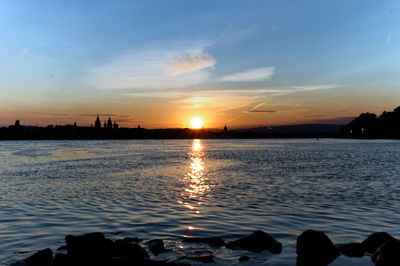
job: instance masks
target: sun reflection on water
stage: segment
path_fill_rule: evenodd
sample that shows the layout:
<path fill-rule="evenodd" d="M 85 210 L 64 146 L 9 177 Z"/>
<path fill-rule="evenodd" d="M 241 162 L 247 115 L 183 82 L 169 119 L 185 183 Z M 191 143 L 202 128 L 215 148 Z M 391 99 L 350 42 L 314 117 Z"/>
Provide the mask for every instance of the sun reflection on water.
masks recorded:
<path fill-rule="evenodd" d="M 200 139 L 193 140 L 191 149 L 188 154 L 191 161 L 188 171 L 184 177 L 184 181 L 186 185 L 185 191 L 182 195 L 190 202 L 182 202 L 183 206 L 191 210 L 199 207 L 202 203 L 202 197 L 210 188 L 208 181 L 204 173 L 205 169 L 204 154 L 204 148 L 202 144 Z M 199 210 L 196 210 L 196 213 L 199 214 Z"/>
<path fill-rule="evenodd" d="M 203 159 L 204 154 L 203 146 L 200 139 L 194 139 L 192 145 L 192 149 L 189 155 L 191 162 L 190 166 L 189 171 L 186 175 L 186 182 L 188 183 L 188 187 L 184 190 L 189 193 L 189 198 L 197 198 L 203 195 L 207 191 L 209 187 L 204 176 L 204 171 L 205 167 Z"/>

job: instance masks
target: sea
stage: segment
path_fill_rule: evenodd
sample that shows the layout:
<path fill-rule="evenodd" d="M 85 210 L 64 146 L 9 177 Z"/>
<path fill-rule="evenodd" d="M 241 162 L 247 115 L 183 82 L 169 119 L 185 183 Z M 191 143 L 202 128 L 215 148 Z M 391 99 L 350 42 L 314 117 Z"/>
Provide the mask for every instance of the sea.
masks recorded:
<path fill-rule="evenodd" d="M 76 235 L 92 232 L 102 232 L 109 238 L 140 237 L 144 248 L 147 240 L 161 238 L 172 251 L 151 257 L 160 260 L 181 261 L 184 256 L 200 250 L 207 250 L 213 253 L 216 262 L 209 265 L 296 265 L 296 239 L 304 230 L 311 229 L 324 231 L 335 244 L 360 242 L 373 232 L 385 231 L 396 237 L 400 237 L 400 140 L 299 139 L 239 139 L 195 140 L 102 140 L 58 141 L 0 141 L 0 262 L 6 265 L 29 256 L 39 250 L 49 247 L 55 252 L 58 247 L 64 245 L 67 233 Z M 256 230 L 264 230 L 283 244 L 283 252 L 276 256 L 267 251 L 258 253 L 249 251 L 210 247 L 206 244 L 193 244 L 181 242 L 184 237 L 204 237 L 219 236 L 227 242 L 250 234 Z M 369 257 L 349 258 L 342 255 L 329 265 L 373 265 Z M 249 261 L 239 263 L 238 258 L 245 255 L 250 257 Z"/>

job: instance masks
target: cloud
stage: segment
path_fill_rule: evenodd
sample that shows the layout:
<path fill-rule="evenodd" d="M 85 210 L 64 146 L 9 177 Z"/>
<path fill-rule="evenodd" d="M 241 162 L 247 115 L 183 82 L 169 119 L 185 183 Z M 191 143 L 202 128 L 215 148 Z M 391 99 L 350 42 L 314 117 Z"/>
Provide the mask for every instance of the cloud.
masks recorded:
<path fill-rule="evenodd" d="M 84 117 L 88 116 L 89 117 L 104 116 L 115 116 L 115 114 L 111 114 L 108 113 L 104 114 L 80 114 L 80 116 Z"/>
<path fill-rule="evenodd" d="M 182 99 L 171 101 L 171 103 L 177 104 L 180 108 L 189 109 L 198 109 L 213 103 L 215 100 L 215 98 L 210 96 L 194 96 L 192 97 L 188 96 Z"/>
<path fill-rule="evenodd" d="M 154 50 L 149 50 L 132 53 L 128 53 L 115 58 L 105 64 L 94 67 L 88 70 L 87 81 L 88 85 L 102 89 L 163 89 L 180 88 L 199 84 L 208 80 L 210 74 L 204 68 L 209 67 L 215 64 L 213 57 L 204 53 L 201 48 L 180 51 L 176 49 Z"/>
<path fill-rule="evenodd" d="M 146 123 L 146 121 L 142 120 L 126 119 L 120 119 L 116 120 L 112 120 L 119 123 L 129 123 L 127 122 L 134 123 Z"/>
<path fill-rule="evenodd" d="M 211 56 L 207 54 L 203 53 L 195 54 L 191 54 L 185 53 L 187 54 L 181 54 L 174 57 L 172 62 L 167 63 L 166 67 L 169 74 L 174 75 L 178 75 L 198 70 L 212 66 L 216 64 L 215 59 Z"/>
<path fill-rule="evenodd" d="M 300 86 L 295 86 L 283 87 L 279 89 L 276 90 L 276 92 L 271 91 L 270 96 L 281 96 L 294 93 L 316 91 L 334 89 L 344 87 L 344 85 L 334 84 L 322 84 L 318 85 Z"/>
<path fill-rule="evenodd" d="M 324 90 L 333 89 L 343 87 L 342 85 L 334 84 L 323 84 L 319 85 L 301 86 L 290 86 L 289 89 L 290 92 L 301 91 L 309 91 Z"/>
<path fill-rule="evenodd" d="M 103 117 L 107 116 L 112 117 L 117 117 L 122 118 L 131 117 L 128 115 L 120 115 L 109 113 L 101 113 L 99 114 L 80 114 L 80 116 L 85 117 L 96 117 L 98 116 Z"/>
<path fill-rule="evenodd" d="M 18 57 L 21 58 L 28 53 L 29 53 L 30 50 L 27 48 L 23 49 L 19 54 Z"/>
<path fill-rule="evenodd" d="M 274 75 L 275 71 L 275 66 L 270 66 L 272 67 L 267 67 L 254 69 L 243 72 L 222 76 L 219 80 L 219 81 L 226 82 L 249 82 L 260 81 L 269 79 Z"/>
<path fill-rule="evenodd" d="M 385 41 L 386 43 L 390 42 L 390 41 L 392 37 L 392 33 L 390 33 L 387 37 Z"/>
<path fill-rule="evenodd" d="M 51 114 L 51 116 L 58 116 L 60 117 L 71 116 L 68 114 L 55 113 L 53 113 L 55 114 Z"/>
<path fill-rule="evenodd" d="M 274 113 L 278 111 L 275 110 L 250 110 L 246 112 L 250 113 Z"/>

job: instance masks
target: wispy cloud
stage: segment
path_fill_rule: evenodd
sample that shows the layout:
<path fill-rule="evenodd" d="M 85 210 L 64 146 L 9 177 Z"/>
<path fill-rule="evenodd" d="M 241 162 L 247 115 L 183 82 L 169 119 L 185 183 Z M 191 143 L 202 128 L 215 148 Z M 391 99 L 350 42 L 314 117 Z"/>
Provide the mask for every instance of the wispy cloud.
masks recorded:
<path fill-rule="evenodd" d="M 126 118 L 131 116 L 127 115 L 120 115 L 109 113 L 102 113 L 98 114 L 80 114 L 80 116 L 85 117 L 95 117 L 97 116 L 104 117 L 108 116 L 111 117 Z"/>
<path fill-rule="evenodd" d="M 229 119 L 226 123 L 226 124 L 231 123 L 231 122 L 243 117 L 245 114 L 254 113 L 272 113 L 277 111 L 260 110 L 258 110 L 258 108 L 264 105 L 265 105 L 265 101 L 254 106 L 249 110 L 242 110 L 241 113 Z"/>
<path fill-rule="evenodd" d="M 29 53 L 30 50 L 27 48 L 23 49 L 18 55 L 19 58 L 21 58 L 28 53 Z"/>
<path fill-rule="evenodd" d="M 168 63 L 166 67 L 169 74 L 174 75 L 178 75 L 198 70 L 212 66 L 216 64 L 215 59 L 211 56 L 207 54 L 203 53 L 193 54 L 186 53 L 184 54 L 180 54 L 174 57 L 172 62 Z"/>
<path fill-rule="evenodd" d="M 97 88 L 106 89 L 162 89 L 179 88 L 199 84 L 209 79 L 209 73 L 203 69 L 214 65 L 215 61 L 213 57 L 203 52 L 201 48 L 179 51 L 179 49 L 171 49 L 157 50 L 153 49 L 132 53 L 125 54 L 116 58 L 102 65 L 94 67 L 88 71 L 88 84 Z"/>
<path fill-rule="evenodd" d="M 127 119 L 118 119 L 113 121 L 116 121 L 114 122 L 121 123 L 145 123 L 147 122 L 143 120 Z"/>
<path fill-rule="evenodd" d="M 343 87 L 342 85 L 334 84 L 322 84 L 318 85 L 302 86 L 290 86 L 289 89 L 290 92 L 297 91 L 310 91 L 325 90 L 338 88 Z"/>
<path fill-rule="evenodd" d="M 273 76 L 275 72 L 275 68 L 274 66 L 270 66 L 270 67 L 259 68 L 245 71 L 243 72 L 233 74 L 222 76 L 219 80 L 219 81 L 226 82 L 249 82 L 260 81 L 269 79 Z"/>
<path fill-rule="evenodd" d="M 50 115 L 53 116 L 62 117 L 71 116 L 69 114 L 55 113 Z"/>
<path fill-rule="evenodd" d="M 171 103 L 177 104 L 181 107 L 179 108 L 190 109 L 198 109 L 210 104 L 212 104 L 215 100 L 215 96 L 192 96 L 194 97 L 187 96 L 187 97 L 177 100 L 171 101 Z"/>
<path fill-rule="evenodd" d="M 390 33 L 387 37 L 385 41 L 386 43 L 390 42 L 390 41 L 392 37 L 392 33 Z"/>
<path fill-rule="evenodd" d="M 307 85 L 298 86 L 294 86 L 284 87 L 280 89 L 277 89 L 274 93 L 272 90 L 270 96 L 281 96 L 293 93 L 306 92 L 316 91 L 334 89 L 343 87 L 343 85 L 335 84 L 320 84 L 318 85 L 311 85 L 307 86 Z"/>
<path fill-rule="evenodd" d="M 111 114 L 107 113 L 105 114 L 80 114 L 80 116 L 85 117 L 89 117 L 104 116 L 115 116 L 115 114 Z"/>
<path fill-rule="evenodd" d="M 274 113 L 278 111 L 275 110 L 250 110 L 246 112 L 250 113 Z"/>

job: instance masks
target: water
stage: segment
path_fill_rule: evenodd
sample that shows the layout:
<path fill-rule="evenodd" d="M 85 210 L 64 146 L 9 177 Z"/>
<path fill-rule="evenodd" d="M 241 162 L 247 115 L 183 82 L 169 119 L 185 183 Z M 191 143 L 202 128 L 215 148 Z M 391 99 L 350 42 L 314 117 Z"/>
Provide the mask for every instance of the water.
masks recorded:
<path fill-rule="evenodd" d="M 386 231 L 395 236 L 400 236 L 400 141 L 384 140 L 301 140 L 152 140 L 104 141 L 24 141 L 0 142 L 0 261 L 6 264 L 26 257 L 37 250 L 49 247 L 54 250 L 64 243 L 65 235 L 99 231 L 114 239 L 130 236 L 138 236 L 145 240 L 160 237 L 166 241 L 166 245 L 175 251 L 159 255 L 156 259 L 175 258 L 195 250 L 206 249 L 213 251 L 218 265 L 235 265 L 239 256 L 248 255 L 252 259 L 239 265 L 295 265 L 295 246 L 297 236 L 306 229 L 324 230 L 336 244 L 362 240 L 373 231 Z M 271 234 L 285 246 L 281 255 L 272 255 L 267 252 L 232 251 L 224 248 L 214 249 L 206 245 L 181 243 L 181 238 L 185 236 L 220 236 L 229 241 L 250 233 L 257 228 Z M 330 265 L 372 265 L 369 258 L 352 259 L 341 256 Z"/>

